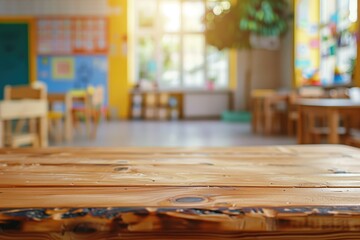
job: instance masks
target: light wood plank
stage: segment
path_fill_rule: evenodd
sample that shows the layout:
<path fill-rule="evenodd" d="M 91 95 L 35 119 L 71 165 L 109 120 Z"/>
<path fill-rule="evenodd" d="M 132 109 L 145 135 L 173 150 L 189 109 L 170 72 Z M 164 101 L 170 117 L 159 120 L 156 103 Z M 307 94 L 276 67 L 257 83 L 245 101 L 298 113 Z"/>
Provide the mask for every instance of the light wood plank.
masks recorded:
<path fill-rule="evenodd" d="M 41 117 L 46 115 L 47 113 L 47 101 L 45 100 L 14 100 L 10 101 L 6 101 L 0 102 L 0 115 L 2 120 L 22 119 L 31 118 Z"/>
<path fill-rule="evenodd" d="M 251 188 L 243 187 L 134 187 L 105 187 L 107 188 L 92 186 L 94 187 L 73 187 L 69 188 L 61 187 L 54 188 L 50 187 L 4 188 L 0 188 L 0 206 L 3 208 L 53 208 L 60 207 L 64 208 L 79 207 L 144 207 L 144 202 L 149 207 L 193 207 L 214 208 L 218 207 L 233 208 L 256 207 L 296 207 L 300 206 L 304 207 L 319 206 L 357 206 L 359 201 L 360 188 L 346 188 L 342 189 L 334 188 L 305 188 L 301 189 L 293 188 L 261 188 L 255 187 Z"/>
<path fill-rule="evenodd" d="M 331 148 L 325 146 L 316 151 L 317 147 L 305 146 L 287 148 L 281 147 L 265 148 L 260 152 L 245 148 L 232 151 L 221 149 L 191 151 L 187 150 L 181 151 L 173 149 L 159 150 L 152 153 L 150 149 L 132 149 L 116 151 L 81 149 L 83 150 L 48 150 L 38 151 L 34 154 L 26 154 L 26 151 L 19 151 L 20 155 L 14 154 L 0 155 L 0 186 L 12 187 L 31 186 L 90 186 L 94 185 L 99 186 L 220 186 L 253 187 L 273 187 L 322 188 L 326 187 L 355 188 L 360 187 L 360 150 L 342 146 Z"/>

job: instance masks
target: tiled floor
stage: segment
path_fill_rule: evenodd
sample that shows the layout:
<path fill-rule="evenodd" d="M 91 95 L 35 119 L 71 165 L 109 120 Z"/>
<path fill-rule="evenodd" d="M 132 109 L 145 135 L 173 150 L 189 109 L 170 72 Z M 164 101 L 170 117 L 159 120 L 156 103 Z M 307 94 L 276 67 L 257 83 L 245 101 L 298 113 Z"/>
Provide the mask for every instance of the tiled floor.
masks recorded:
<path fill-rule="evenodd" d="M 139 121 L 135 122 L 116 122 L 102 123 L 98 130 L 98 135 L 96 140 L 87 140 L 84 129 L 81 133 L 77 133 L 73 142 L 59 145 L 57 146 L 98 147 L 115 147 L 140 146 L 189 147 L 187 146 L 196 147 L 248 146 L 265 145 L 283 145 L 296 144 L 296 139 L 285 136 L 267 137 L 260 135 L 252 135 L 249 124 L 231 123 L 226 123 L 218 121 L 195 121 L 173 122 L 152 122 Z"/>

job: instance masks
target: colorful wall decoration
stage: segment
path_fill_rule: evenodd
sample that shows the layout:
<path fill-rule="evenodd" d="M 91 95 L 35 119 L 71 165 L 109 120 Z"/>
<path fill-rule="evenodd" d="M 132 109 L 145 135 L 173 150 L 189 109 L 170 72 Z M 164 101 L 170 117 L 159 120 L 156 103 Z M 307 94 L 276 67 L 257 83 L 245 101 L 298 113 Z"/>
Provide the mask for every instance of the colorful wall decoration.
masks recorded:
<path fill-rule="evenodd" d="M 319 34 L 320 4 L 319 0 L 296 0 L 295 3 L 296 8 L 295 15 L 296 13 L 295 24 L 295 80 L 296 86 L 300 86 L 308 83 L 314 85 L 320 84 L 319 73 L 320 61 L 319 38 Z"/>
<path fill-rule="evenodd" d="M 71 80 L 75 78 L 75 62 L 73 57 L 53 57 L 51 60 L 52 74 L 52 78 L 55 79 L 66 79 Z"/>
<path fill-rule="evenodd" d="M 354 65 L 357 54 L 356 55 L 357 43 L 357 22 L 357 0 L 321 0 L 321 25 L 322 27 L 320 32 L 321 36 L 321 61 L 320 72 L 322 84 L 327 85 L 336 84 L 338 85 L 351 83 Z"/>
<path fill-rule="evenodd" d="M 48 56 L 38 56 L 37 61 L 38 75 L 38 79 L 47 85 L 49 93 L 63 93 L 71 90 L 80 89 L 84 89 L 90 86 L 102 86 L 105 91 L 105 95 L 108 96 L 108 61 L 107 56 L 70 56 L 66 57 Z M 60 73 L 53 68 L 60 67 Z M 107 97 L 105 99 L 105 104 L 108 103 Z"/>
<path fill-rule="evenodd" d="M 296 4 L 295 33 L 295 67 L 296 77 L 295 75 L 296 86 L 309 85 L 319 85 L 326 86 L 350 84 L 353 77 L 354 65 L 356 57 L 357 43 L 357 0 L 295 0 Z"/>
<path fill-rule="evenodd" d="M 121 118 L 126 118 L 128 114 L 128 94 L 130 83 L 129 84 L 128 65 L 130 61 L 124 48 L 127 44 L 128 32 L 128 4 L 131 5 L 133 1 L 123 0 L 76 0 L 76 7 L 74 7 L 74 1 L 56 1 L 42 0 L 34 1 L 30 4 L 23 4 L 23 0 L 11 0 L 1 5 L 0 11 L 3 17 L 0 21 L 8 23 L 19 22 L 28 24 L 30 31 L 29 46 L 31 55 L 30 62 L 30 72 L 29 77 L 31 82 L 43 79 L 44 71 L 39 71 L 41 63 L 41 59 L 48 60 L 51 65 L 51 56 L 65 56 L 76 57 L 79 55 L 89 55 L 90 58 L 94 55 L 101 55 L 101 57 L 107 58 L 108 64 L 107 74 L 109 89 L 109 93 L 107 97 L 109 103 L 115 112 L 121 114 Z M 39 51 L 39 20 L 54 20 L 59 19 L 65 21 L 75 19 L 86 19 L 104 19 L 107 25 L 106 34 L 107 50 L 98 53 L 63 51 L 59 54 L 51 49 L 47 51 Z M 63 79 L 64 82 L 70 82 L 74 80 Z M 18 5 L 20 8 L 14 9 L 14 5 Z M 43 58 L 43 56 L 48 56 L 48 58 Z M 62 80 L 60 79 L 53 82 Z"/>
<path fill-rule="evenodd" d="M 37 49 L 38 53 L 43 55 L 52 54 L 107 54 L 108 50 L 108 23 L 107 18 L 101 17 L 68 17 L 64 18 L 53 17 L 49 18 L 39 18 L 37 22 L 37 34 L 38 44 Z"/>
<path fill-rule="evenodd" d="M 95 87 L 100 86 L 105 90 L 105 103 L 108 104 L 108 74 L 109 22 L 106 17 L 87 17 L 41 17 L 37 19 L 36 24 L 37 46 L 37 79 L 47 84 L 49 93 L 62 93 L 76 89 L 85 89 L 91 86 Z"/>

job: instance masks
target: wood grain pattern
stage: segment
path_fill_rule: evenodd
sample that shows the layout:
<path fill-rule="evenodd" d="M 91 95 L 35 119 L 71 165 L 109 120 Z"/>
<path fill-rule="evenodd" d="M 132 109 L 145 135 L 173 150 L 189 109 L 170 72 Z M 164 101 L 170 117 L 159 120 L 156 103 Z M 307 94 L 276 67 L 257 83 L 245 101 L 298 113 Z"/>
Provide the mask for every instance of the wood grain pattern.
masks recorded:
<path fill-rule="evenodd" d="M 156 240 L 160 239 L 175 240 L 196 240 L 203 239 L 212 240 L 231 239 L 252 240 L 256 239 L 263 240 L 300 240 L 307 239 L 312 240 L 316 239 L 323 240 L 350 240 L 360 239 L 360 232 L 349 232 L 345 233 L 341 232 L 275 232 L 247 233 L 249 232 L 239 233 L 219 234 L 218 232 L 198 233 L 194 232 L 190 233 L 179 232 L 173 233 L 146 233 L 146 236 L 142 233 L 103 233 L 99 232 L 97 233 L 83 233 L 79 234 L 73 233 L 27 233 L 23 234 L 15 233 L 7 233 L 0 236 L 0 240 L 45 240 L 90 240 L 121 240 L 125 239 L 134 240 L 141 240 L 145 239 Z"/>
<path fill-rule="evenodd" d="M 352 239 L 360 239 L 360 149 L 342 146 L 303 146 L 287 147 L 186 149 L 167 148 L 85 149 L 42 149 L 0 150 L 0 239 L 219 239 L 305 239 Z"/>
<path fill-rule="evenodd" d="M 355 101 L 353 101 L 350 99 L 334 99 L 330 98 L 328 99 L 299 99 L 297 102 L 298 105 L 304 106 L 317 107 L 336 108 L 338 107 L 343 108 L 360 108 L 360 103 Z"/>
<path fill-rule="evenodd" d="M 104 187 L 73 187 L 69 188 L 61 187 L 29 187 L 25 188 L 0 188 L 0 205 L 3 208 L 53 208 L 60 207 L 64 208 L 77 207 L 144 207 L 144 201 L 147 207 L 243 207 L 296 207 L 301 206 L 305 207 L 318 206 L 335 206 L 340 203 L 343 205 L 356 206 L 359 202 L 360 188 L 281 188 L 217 187 Z M 191 198 L 196 199 L 191 202 Z"/>
<path fill-rule="evenodd" d="M 83 150 L 76 152 L 69 150 L 64 150 L 60 152 L 53 150 L 49 153 L 39 151 L 34 154 L 24 153 L 15 156 L 3 155 L 0 159 L 0 179 L 1 185 L 10 187 L 19 186 L 138 186 L 224 186 L 251 187 L 346 187 L 360 186 L 360 156 L 358 152 L 346 147 L 327 147 L 317 153 L 310 152 L 309 147 L 289 148 L 262 148 L 261 152 L 252 150 L 221 152 L 221 149 L 205 150 L 194 152 L 169 150 L 158 152 L 145 149 L 138 152 L 133 148 L 126 151 L 99 153 L 95 151 Z"/>

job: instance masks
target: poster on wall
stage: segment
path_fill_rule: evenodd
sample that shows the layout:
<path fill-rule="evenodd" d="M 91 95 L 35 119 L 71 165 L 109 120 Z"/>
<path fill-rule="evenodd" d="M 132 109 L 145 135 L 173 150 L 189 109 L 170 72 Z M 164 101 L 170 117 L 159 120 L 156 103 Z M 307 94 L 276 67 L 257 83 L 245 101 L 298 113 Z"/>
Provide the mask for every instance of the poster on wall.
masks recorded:
<path fill-rule="evenodd" d="M 52 77 L 54 80 L 63 79 L 69 80 L 74 79 L 75 73 L 75 61 L 73 57 L 53 57 L 52 60 Z"/>
<path fill-rule="evenodd" d="M 43 55 L 48 54 L 107 54 L 108 50 L 108 20 L 104 17 L 83 17 L 79 18 L 71 17 L 67 18 L 39 18 L 37 21 L 37 34 L 38 44 L 37 49 L 38 53 Z"/>

